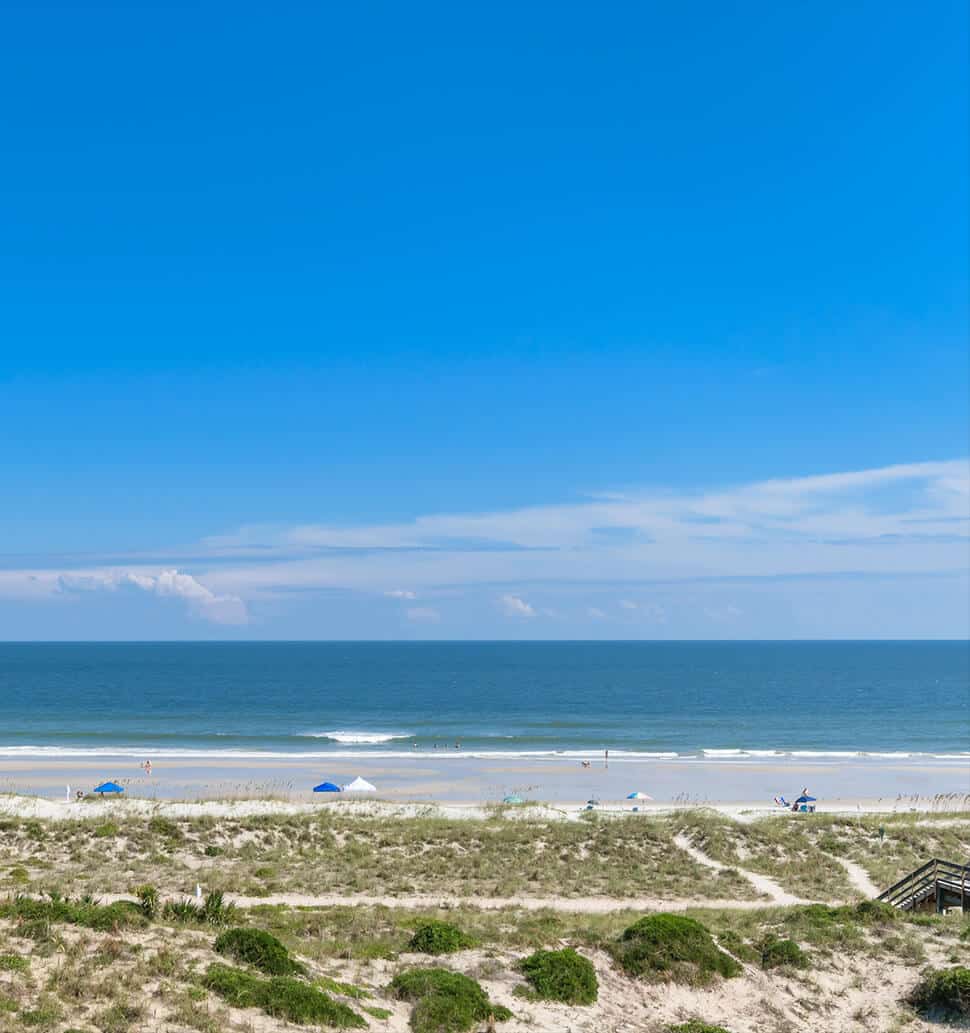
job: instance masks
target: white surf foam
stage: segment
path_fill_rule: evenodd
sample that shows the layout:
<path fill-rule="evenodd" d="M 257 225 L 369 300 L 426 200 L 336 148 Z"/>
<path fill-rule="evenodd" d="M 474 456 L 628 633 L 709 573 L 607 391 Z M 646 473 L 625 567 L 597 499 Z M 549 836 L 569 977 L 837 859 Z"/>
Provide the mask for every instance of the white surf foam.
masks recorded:
<path fill-rule="evenodd" d="M 379 744 L 396 740 L 411 738 L 410 733 L 387 733 L 350 730 L 337 730 L 317 733 L 301 733 L 306 737 L 331 740 L 342 744 L 353 745 Z"/>

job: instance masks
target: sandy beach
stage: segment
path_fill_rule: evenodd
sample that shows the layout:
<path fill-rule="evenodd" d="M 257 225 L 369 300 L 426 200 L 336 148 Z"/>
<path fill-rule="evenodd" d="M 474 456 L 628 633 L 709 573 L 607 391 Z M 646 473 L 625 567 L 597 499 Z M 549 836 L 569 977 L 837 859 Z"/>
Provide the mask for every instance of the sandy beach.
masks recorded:
<path fill-rule="evenodd" d="M 427 753 L 403 758 L 306 758 L 155 757 L 150 778 L 141 768 L 142 760 L 129 755 L 43 757 L 27 755 L 0 759 L 0 792 L 64 800 L 68 789 L 88 791 L 107 778 L 124 785 L 127 796 L 150 800 L 273 799 L 316 806 L 333 802 L 329 794 L 313 794 L 312 787 L 326 779 L 342 786 L 360 775 L 377 787 L 376 797 L 389 801 L 477 806 L 498 802 L 508 795 L 575 808 L 594 798 L 606 807 L 648 810 L 690 804 L 724 805 L 734 811 L 772 812 L 777 794 L 791 801 L 806 786 L 822 811 L 967 809 L 970 795 L 970 760 L 795 759 L 769 760 L 684 759 L 643 761 L 616 759 L 593 761 L 588 769 L 571 760 L 457 756 L 437 757 Z M 626 802 L 625 797 L 636 790 L 648 794 L 654 801 Z"/>

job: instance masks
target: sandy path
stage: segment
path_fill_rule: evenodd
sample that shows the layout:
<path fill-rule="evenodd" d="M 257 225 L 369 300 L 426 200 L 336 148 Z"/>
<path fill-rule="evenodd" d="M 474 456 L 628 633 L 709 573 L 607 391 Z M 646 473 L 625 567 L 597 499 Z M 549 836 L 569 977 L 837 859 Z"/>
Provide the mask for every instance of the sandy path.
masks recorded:
<path fill-rule="evenodd" d="M 711 858 L 693 844 L 683 833 L 674 836 L 674 844 L 699 863 L 718 871 L 733 868 L 759 892 L 770 897 L 773 905 L 791 905 L 807 903 L 805 899 L 789 893 L 770 877 L 734 866 L 725 865 Z"/>
<path fill-rule="evenodd" d="M 492 897 L 468 897 L 426 894 L 394 896 L 347 894 L 308 895 L 294 893 L 252 897 L 227 893 L 224 900 L 243 908 L 280 905 L 295 907 L 321 908 L 355 906 L 426 910 L 461 907 L 488 910 L 516 909 L 530 911 L 547 909 L 559 912 L 590 914 L 603 914 L 629 910 L 679 912 L 697 908 L 752 910 L 767 906 L 764 901 L 719 900 L 702 898 L 682 900 L 666 900 L 655 898 L 617 898 L 597 896 L 576 898 Z M 105 904 L 132 898 L 123 894 L 101 894 L 95 899 Z M 162 895 L 161 900 L 186 900 L 186 895 Z"/>
<path fill-rule="evenodd" d="M 878 897 L 882 890 L 875 885 L 868 874 L 862 866 L 855 862 L 832 854 L 825 854 L 839 864 L 846 872 L 850 882 L 863 896 L 870 899 Z"/>

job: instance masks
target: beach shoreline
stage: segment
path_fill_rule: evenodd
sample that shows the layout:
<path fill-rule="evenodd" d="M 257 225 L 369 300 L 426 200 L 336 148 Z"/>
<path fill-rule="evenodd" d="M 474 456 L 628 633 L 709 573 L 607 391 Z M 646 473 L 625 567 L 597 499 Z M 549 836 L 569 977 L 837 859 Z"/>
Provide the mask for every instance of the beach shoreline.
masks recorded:
<path fill-rule="evenodd" d="M 558 758 L 520 758 L 450 757 L 444 760 L 423 754 L 402 758 L 342 758 L 337 754 L 327 763 L 298 756 L 258 760 L 211 756 L 199 759 L 154 758 L 150 777 L 132 756 L 62 757 L 25 756 L 0 758 L 0 791 L 6 799 L 42 799 L 59 805 L 109 778 L 125 788 L 125 805 L 140 801 L 143 806 L 174 802 L 241 801 L 307 808 L 381 800 L 390 805 L 432 806 L 479 811 L 514 793 L 528 803 L 541 803 L 571 812 L 585 808 L 588 800 L 596 800 L 600 810 L 653 812 L 697 805 L 724 808 L 731 812 L 786 813 L 773 802 L 777 795 L 792 801 L 805 787 L 817 799 L 819 812 L 961 811 L 970 809 L 970 764 L 964 761 L 739 759 L 725 760 L 622 762 L 599 760 L 584 768 L 580 762 Z M 314 794 L 311 788 L 325 780 L 344 786 L 360 775 L 378 787 L 375 794 Z M 652 799 L 627 800 L 632 792 L 646 793 Z"/>

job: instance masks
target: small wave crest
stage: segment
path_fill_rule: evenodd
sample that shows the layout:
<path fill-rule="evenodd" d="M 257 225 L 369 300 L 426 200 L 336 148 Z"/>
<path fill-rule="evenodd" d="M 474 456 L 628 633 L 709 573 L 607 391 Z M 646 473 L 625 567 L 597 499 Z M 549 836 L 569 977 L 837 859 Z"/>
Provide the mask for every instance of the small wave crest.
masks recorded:
<path fill-rule="evenodd" d="M 388 733 L 351 730 L 333 730 L 335 731 L 303 733 L 305 737 L 330 740 L 341 744 L 354 745 L 379 744 L 400 739 L 406 739 L 411 737 L 409 733 Z"/>

